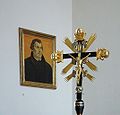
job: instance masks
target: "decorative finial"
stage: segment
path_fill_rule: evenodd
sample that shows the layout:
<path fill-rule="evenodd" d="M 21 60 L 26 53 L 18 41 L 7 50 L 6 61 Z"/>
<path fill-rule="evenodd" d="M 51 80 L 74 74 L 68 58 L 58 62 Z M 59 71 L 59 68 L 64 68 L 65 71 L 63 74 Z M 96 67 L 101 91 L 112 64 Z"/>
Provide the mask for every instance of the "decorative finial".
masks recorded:
<path fill-rule="evenodd" d="M 85 38 L 86 34 L 84 30 L 80 28 L 78 28 L 77 30 L 76 28 L 75 34 L 74 32 L 75 38 L 76 40 L 83 41 Z"/>

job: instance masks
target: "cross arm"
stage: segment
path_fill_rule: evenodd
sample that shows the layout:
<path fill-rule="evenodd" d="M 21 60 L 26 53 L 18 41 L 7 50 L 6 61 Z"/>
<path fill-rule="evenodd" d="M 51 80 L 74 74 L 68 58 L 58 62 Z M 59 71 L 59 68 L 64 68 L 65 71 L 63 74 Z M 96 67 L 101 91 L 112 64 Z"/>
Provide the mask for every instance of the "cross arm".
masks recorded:
<path fill-rule="evenodd" d="M 96 52 L 82 52 L 81 55 L 82 58 L 86 57 L 89 53 L 89 55 L 88 57 L 96 57 Z M 63 54 L 63 59 L 73 58 L 70 56 L 71 55 L 76 58 L 77 56 L 78 58 L 78 53 L 70 53 L 68 54 Z"/>
<path fill-rule="evenodd" d="M 109 56 L 109 51 L 107 49 L 103 48 L 99 49 L 97 51 L 93 52 L 81 52 L 81 58 L 83 58 L 87 56 L 89 54 L 88 58 L 89 57 L 96 57 L 98 61 L 98 59 L 99 59 L 103 60 Z M 58 63 L 63 61 L 63 59 L 73 58 L 69 55 L 71 55 L 76 58 L 77 56 L 78 58 L 78 53 L 73 53 L 63 54 L 63 51 L 58 51 L 54 53 L 51 55 L 51 58 Z"/>

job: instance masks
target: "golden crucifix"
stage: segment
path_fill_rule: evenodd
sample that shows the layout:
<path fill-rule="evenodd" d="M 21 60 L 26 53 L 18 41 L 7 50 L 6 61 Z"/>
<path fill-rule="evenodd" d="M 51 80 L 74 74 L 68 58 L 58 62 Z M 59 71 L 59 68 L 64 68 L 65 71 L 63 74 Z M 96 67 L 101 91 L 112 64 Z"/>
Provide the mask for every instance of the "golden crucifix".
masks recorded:
<path fill-rule="evenodd" d="M 76 86 L 77 95 L 77 99 L 75 103 L 75 108 L 77 115 L 82 115 L 84 107 L 84 101 L 82 99 L 82 90 L 83 92 L 82 81 L 83 77 L 87 77 L 91 82 L 94 78 L 93 76 L 89 74 L 87 70 L 84 70 L 84 65 L 86 64 L 91 70 L 96 71 L 97 69 L 96 65 L 95 65 L 87 58 L 92 57 L 96 57 L 97 61 L 98 59 L 103 60 L 109 56 L 109 51 L 106 49 L 104 48 L 96 50 L 98 51 L 92 52 L 86 52 L 89 48 L 96 38 L 96 34 L 91 35 L 89 39 L 87 41 L 85 38 L 86 34 L 84 30 L 79 28 L 78 28 L 74 34 L 74 38 L 75 37 L 73 44 L 67 37 L 64 41 L 64 43 L 75 53 L 63 54 L 63 51 L 58 51 L 52 54 L 52 59 L 58 63 L 62 62 L 64 58 L 65 59 L 70 58 L 73 60 L 62 70 L 63 73 L 67 73 L 73 66 L 74 64 L 75 68 L 70 75 L 69 75 L 65 78 L 67 82 L 68 81 L 74 77 L 76 77 L 76 81 L 77 87 Z"/>

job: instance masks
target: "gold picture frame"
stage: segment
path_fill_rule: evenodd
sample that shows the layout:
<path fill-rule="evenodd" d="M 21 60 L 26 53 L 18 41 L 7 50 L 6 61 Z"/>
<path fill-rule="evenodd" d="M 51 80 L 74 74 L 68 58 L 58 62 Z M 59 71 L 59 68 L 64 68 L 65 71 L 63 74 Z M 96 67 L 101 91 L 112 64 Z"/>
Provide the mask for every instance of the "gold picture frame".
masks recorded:
<path fill-rule="evenodd" d="M 28 86 L 44 88 L 52 89 L 56 89 L 56 64 L 51 58 L 51 54 L 56 51 L 56 36 L 51 35 L 35 31 L 23 28 L 19 28 L 19 44 L 20 62 L 20 84 L 24 86 Z"/>

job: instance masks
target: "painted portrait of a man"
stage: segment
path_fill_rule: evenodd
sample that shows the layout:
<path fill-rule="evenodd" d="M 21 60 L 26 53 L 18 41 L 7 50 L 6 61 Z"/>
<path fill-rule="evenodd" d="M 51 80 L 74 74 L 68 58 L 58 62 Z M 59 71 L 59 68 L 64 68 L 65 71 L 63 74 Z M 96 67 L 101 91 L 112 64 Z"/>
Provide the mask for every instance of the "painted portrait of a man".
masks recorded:
<path fill-rule="evenodd" d="M 37 39 L 33 39 L 31 44 L 30 46 L 31 52 L 31 56 L 25 59 L 25 79 L 26 81 L 39 82 L 48 83 L 52 83 L 52 68 L 50 64 L 48 63 L 47 62 L 44 57 L 43 54 L 43 50 L 44 50 L 41 40 Z"/>
<path fill-rule="evenodd" d="M 51 59 L 51 55 L 56 49 L 55 42 L 56 44 L 56 37 L 52 35 L 42 33 L 26 29 L 22 28 L 19 28 L 19 33 L 20 51 L 20 81 L 21 85 L 28 86 L 36 87 L 47 88 L 55 89 L 56 87 L 56 67 L 55 62 Z"/>

